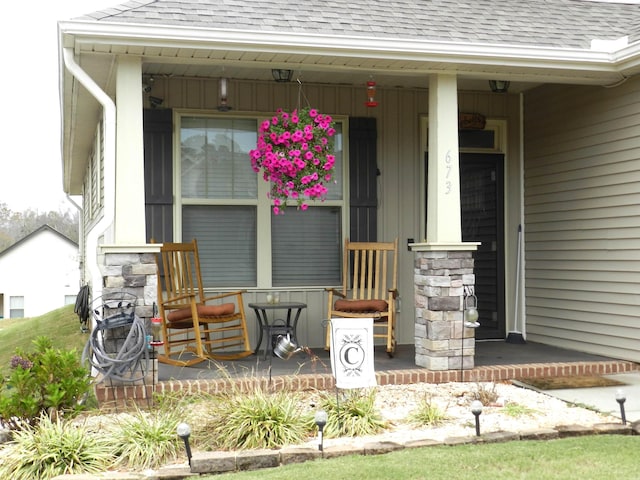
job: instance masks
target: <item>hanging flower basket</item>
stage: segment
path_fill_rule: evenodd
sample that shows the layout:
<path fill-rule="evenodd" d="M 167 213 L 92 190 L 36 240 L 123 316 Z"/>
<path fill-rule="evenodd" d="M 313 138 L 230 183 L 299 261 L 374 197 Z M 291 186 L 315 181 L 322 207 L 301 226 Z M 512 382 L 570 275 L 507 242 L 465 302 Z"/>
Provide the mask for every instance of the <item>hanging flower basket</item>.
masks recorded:
<path fill-rule="evenodd" d="M 262 171 L 264 180 L 272 183 L 269 197 L 273 204 L 273 213 L 282 214 L 289 199 L 294 200 L 300 209 L 307 210 L 307 200 L 325 200 L 327 192 L 326 184 L 333 178 L 335 159 L 333 152 L 333 136 L 335 132 L 331 116 L 321 114 L 315 109 L 305 109 L 288 113 L 279 108 L 271 120 L 264 121 L 261 125 L 256 149 L 250 151 L 252 167 L 255 172 Z"/>

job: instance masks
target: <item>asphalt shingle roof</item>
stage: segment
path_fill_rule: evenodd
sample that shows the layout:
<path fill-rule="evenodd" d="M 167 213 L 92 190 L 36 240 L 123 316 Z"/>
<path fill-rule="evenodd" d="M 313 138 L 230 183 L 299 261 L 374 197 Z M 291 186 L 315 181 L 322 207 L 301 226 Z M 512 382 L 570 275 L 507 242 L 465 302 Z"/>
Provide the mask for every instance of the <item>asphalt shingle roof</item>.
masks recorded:
<path fill-rule="evenodd" d="M 320 34 L 357 37 L 395 38 L 452 42 L 589 49 L 592 39 L 617 39 L 628 34 L 631 42 L 640 40 L 640 4 L 627 4 L 582 0 L 469 0 L 463 1 L 441 0 L 307 0 L 298 3 L 287 0 L 134 0 L 120 5 L 86 15 L 74 20 L 89 20 L 99 22 L 156 25 L 195 28 L 203 28 Z"/>

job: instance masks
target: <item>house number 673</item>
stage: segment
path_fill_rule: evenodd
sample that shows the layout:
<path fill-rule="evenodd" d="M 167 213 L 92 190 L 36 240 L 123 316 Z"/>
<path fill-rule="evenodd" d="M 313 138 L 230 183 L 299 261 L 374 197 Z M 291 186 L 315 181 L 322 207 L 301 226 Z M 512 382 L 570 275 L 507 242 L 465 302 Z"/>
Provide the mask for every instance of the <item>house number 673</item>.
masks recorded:
<path fill-rule="evenodd" d="M 452 184 L 449 178 L 451 173 L 452 165 L 451 152 L 450 150 L 446 152 L 445 161 L 445 170 L 446 168 L 444 187 L 445 185 L 445 195 L 450 194 L 452 189 Z"/>

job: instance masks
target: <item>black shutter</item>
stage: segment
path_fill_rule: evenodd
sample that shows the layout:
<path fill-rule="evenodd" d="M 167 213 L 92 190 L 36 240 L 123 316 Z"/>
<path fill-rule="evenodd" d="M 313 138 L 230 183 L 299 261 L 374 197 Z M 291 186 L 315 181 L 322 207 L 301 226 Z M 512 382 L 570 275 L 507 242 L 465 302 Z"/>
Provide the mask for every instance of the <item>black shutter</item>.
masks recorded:
<path fill-rule="evenodd" d="M 153 239 L 157 242 L 173 242 L 173 162 L 172 155 L 173 151 L 172 142 L 173 125 L 172 109 L 146 109 L 143 116 L 144 126 L 144 157 L 145 209 L 147 242 Z"/>
<path fill-rule="evenodd" d="M 376 118 L 349 118 L 349 155 L 350 219 L 350 241 L 377 241 L 377 141 Z"/>

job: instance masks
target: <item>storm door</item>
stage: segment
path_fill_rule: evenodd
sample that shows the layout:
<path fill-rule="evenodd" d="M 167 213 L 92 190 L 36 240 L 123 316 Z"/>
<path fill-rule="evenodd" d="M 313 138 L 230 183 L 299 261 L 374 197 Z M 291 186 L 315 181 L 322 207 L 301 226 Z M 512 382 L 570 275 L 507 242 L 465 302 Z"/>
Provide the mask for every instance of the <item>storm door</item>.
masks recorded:
<path fill-rule="evenodd" d="M 503 174 L 504 154 L 460 153 L 461 228 L 463 242 L 482 242 L 474 254 L 475 294 L 477 295 L 480 327 L 476 330 L 476 339 L 505 339 L 504 264 L 504 215 Z"/>

